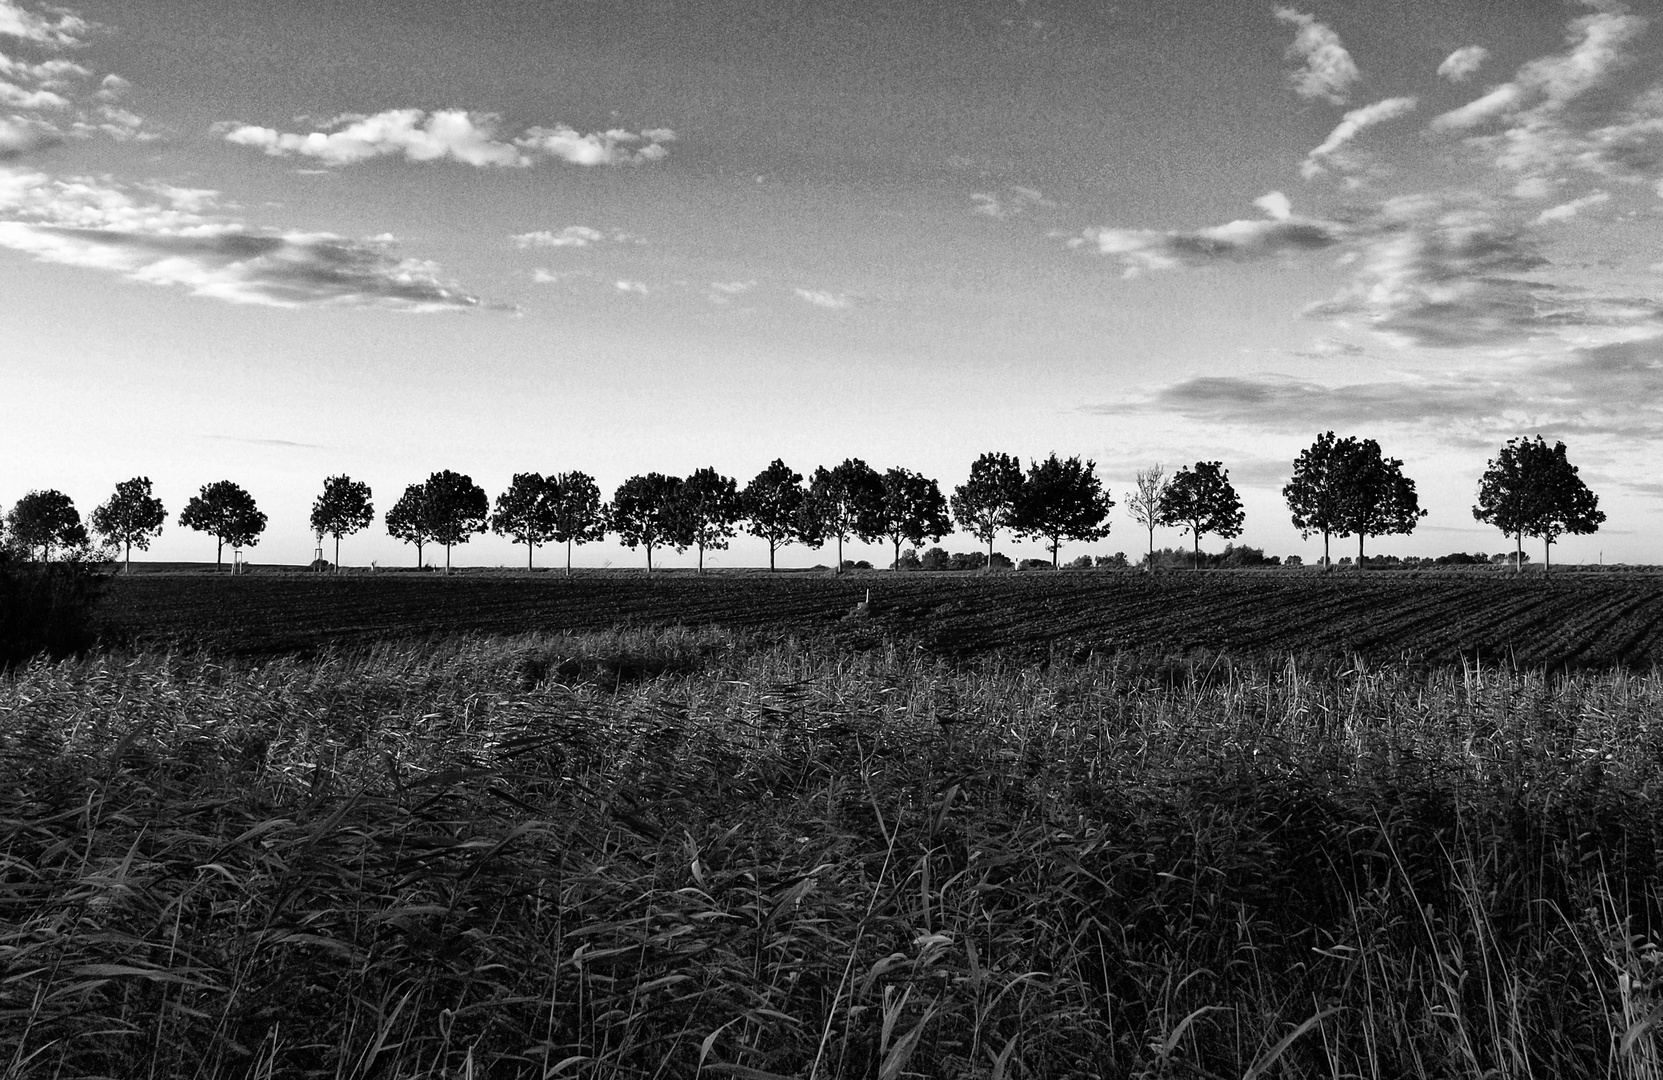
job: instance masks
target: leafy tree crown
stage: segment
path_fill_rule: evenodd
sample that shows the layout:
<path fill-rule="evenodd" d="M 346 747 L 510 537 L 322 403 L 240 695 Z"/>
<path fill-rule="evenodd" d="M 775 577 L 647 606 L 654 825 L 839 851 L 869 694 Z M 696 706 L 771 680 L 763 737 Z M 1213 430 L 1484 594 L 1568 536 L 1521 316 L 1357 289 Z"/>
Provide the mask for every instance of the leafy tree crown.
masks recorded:
<path fill-rule="evenodd" d="M 1242 504 L 1221 462 L 1199 462 L 1192 468 L 1180 468 L 1166 485 L 1160 502 L 1158 525 L 1184 525 L 1196 538 L 1207 533 L 1230 539 L 1241 534 L 1244 518 Z"/>
<path fill-rule="evenodd" d="M 310 523 L 315 533 L 339 539 L 368 527 L 374 520 L 374 510 L 369 485 L 344 475 L 326 478 L 322 492 L 311 507 Z"/>
<path fill-rule="evenodd" d="M 999 530 L 1015 527 L 1023 494 L 1024 478 L 1019 458 L 1005 453 L 984 453 L 972 464 L 968 480 L 954 489 L 951 501 L 951 509 L 954 520 L 984 543 L 991 543 Z"/>
<path fill-rule="evenodd" d="M 202 487 L 198 495 L 191 498 L 180 515 L 179 523 L 188 528 L 213 535 L 220 541 L 235 548 L 251 547 L 256 545 L 267 524 L 267 516 L 259 510 L 252 496 L 233 481 L 223 480 Z"/>

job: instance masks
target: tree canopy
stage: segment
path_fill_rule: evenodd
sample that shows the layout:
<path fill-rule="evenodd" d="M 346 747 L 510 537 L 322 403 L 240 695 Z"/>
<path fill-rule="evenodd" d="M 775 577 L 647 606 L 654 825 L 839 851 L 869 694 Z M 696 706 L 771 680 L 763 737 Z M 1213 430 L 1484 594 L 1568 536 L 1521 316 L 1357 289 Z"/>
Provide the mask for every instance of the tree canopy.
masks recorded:
<path fill-rule="evenodd" d="M 1565 444 L 1560 441 L 1549 447 L 1539 434 L 1534 440 L 1521 437 L 1509 441 L 1488 464 L 1480 482 L 1477 505 L 1472 508 L 1475 519 L 1492 525 L 1516 539 L 1515 566 L 1522 568 L 1522 537 L 1527 535 L 1544 540 L 1544 568 L 1551 564 L 1551 546 L 1560 534 L 1592 535 L 1605 520 L 1605 514 L 1598 509 L 1598 498 L 1578 475 L 1579 469 L 1568 462 Z"/>
<path fill-rule="evenodd" d="M 990 569 L 994 544 L 998 531 L 1015 528 L 1024 488 L 1024 477 L 1019 458 L 1005 453 L 991 452 L 980 455 L 972 465 L 968 480 L 954 489 L 950 505 L 955 522 L 987 545 Z"/>
<path fill-rule="evenodd" d="M 317 536 L 329 535 L 335 539 L 335 565 L 339 569 L 339 546 L 341 537 L 358 532 L 373 523 L 375 514 L 369 486 L 365 482 L 355 481 L 345 475 L 326 478 L 323 490 L 312 506 L 310 523 Z"/>
<path fill-rule="evenodd" d="M 528 570 L 532 569 L 536 545 L 553 540 L 557 529 L 557 489 L 554 483 L 538 472 L 515 474 L 509 488 L 497 497 L 490 524 L 493 531 L 527 546 Z"/>
<path fill-rule="evenodd" d="M 901 565 L 901 546 L 904 542 L 915 548 L 920 547 L 927 541 L 937 542 L 952 531 L 952 523 L 948 516 L 948 507 L 936 480 L 903 468 L 891 468 L 881 477 L 882 491 L 877 507 L 874 524 L 879 532 L 892 543 L 894 550 L 894 565 L 898 570 Z"/>
<path fill-rule="evenodd" d="M 1106 519 L 1115 502 L 1102 488 L 1095 471 L 1095 461 L 1083 461 L 1077 456 L 1061 459 L 1053 452 L 1047 459 L 1030 464 L 1024 483 L 1017 517 L 1016 532 L 1046 541 L 1054 569 L 1058 564 L 1058 555 L 1063 539 L 1085 542 L 1105 537 L 1111 531 Z"/>
<path fill-rule="evenodd" d="M 1354 448 L 1348 459 L 1346 472 L 1348 493 L 1343 503 L 1342 521 L 1345 531 L 1358 536 L 1358 569 L 1364 566 L 1364 540 L 1370 536 L 1412 533 L 1417 523 L 1427 512 L 1419 507 L 1415 483 L 1402 473 L 1402 460 L 1384 457 L 1377 442 L 1371 438 L 1359 441 L 1353 440 Z"/>
<path fill-rule="evenodd" d="M 1221 461 L 1197 462 L 1193 468 L 1179 468 L 1164 488 L 1159 507 L 1159 522 L 1164 525 L 1181 525 L 1192 534 L 1194 545 L 1194 565 L 1199 569 L 1200 559 L 1199 545 L 1201 534 L 1210 533 L 1227 539 L 1241 535 L 1244 519 L 1242 504 Z"/>
<path fill-rule="evenodd" d="M 124 563 L 130 570 L 130 551 L 136 545 L 141 551 L 148 550 L 151 539 L 160 535 L 166 520 L 166 510 L 160 499 L 153 496 L 149 477 L 137 477 L 118 483 L 110 499 L 94 509 L 90 517 L 92 528 L 111 543 L 123 547 Z"/>
<path fill-rule="evenodd" d="M 571 545 L 603 540 L 607 530 L 606 508 L 594 479 L 580 471 L 559 474 L 552 479 L 554 532 L 551 537 L 557 542 L 565 544 L 567 549 L 566 574 L 571 576 Z"/>
<path fill-rule="evenodd" d="M 450 550 L 453 545 L 464 543 L 473 535 L 486 531 L 490 508 L 489 500 L 485 491 L 473 482 L 470 476 L 449 470 L 441 470 L 431 474 L 422 487 L 422 510 L 427 531 L 433 541 L 444 546 L 446 551 L 446 573 L 450 572 Z"/>
<path fill-rule="evenodd" d="M 188 528 L 216 536 L 216 569 L 221 565 L 224 545 L 229 544 L 235 549 L 255 546 L 267 523 L 267 516 L 259 510 L 252 496 L 233 481 L 224 480 L 202 486 L 198 495 L 191 498 L 180 515 L 179 523 Z"/>
<path fill-rule="evenodd" d="M 420 484 L 409 484 L 392 508 L 386 512 L 384 519 L 389 535 L 400 541 L 413 544 L 417 550 L 417 568 L 422 567 L 422 552 L 425 544 L 432 541 L 433 537 L 428 525 L 424 507 L 424 487 Z"/>
<path fill-rule="evenodd" d="M 703 574 L 705 549 L 724 550 L 734 535 L 742 515 L 742 505 L 735 480 L 722 475 L 711 466 L 696 471 L 683 481 L 679 496 L 688 537 L 698 552 L 698 572 Z"/>
<path fill-rule="evenodd" d="M 73 547 L 87 543 L 87 532 L 70 497 L 55 489 L 31 491 L 19 499 L 5 518 L 13 541 L 27 550 L 41 548 L 41 561 L 50 561 L 52 547 Z"/>
<path fill-rule="evenodd" d="M 811 512 L 823 535 L 837 538 L 837 571 L 841 572 L 843 564 L 843 543 L 852 536 L 869 542 L 881 535 L 880 522 L 884 483 L 880 475 L 860 458 L 848 458 L 834 468 L 817 467 L 810 482 L 809 497 Z"/>
<path fill-rule="evenodd" d="M 612 500 L 609 521 L 610 528 L 629 549 L 645 547 L 648 573 L 653 570 L 652 553 L 659 547 L 670 547 L 680 553 L 694 542 L 680 499 L 682 483 L 681 478 L 655 472 L 630 477 L 616 489 Z"/>
<path fill-rule="evenodd" d="M 1145 562 L 1146 569 L 1153 574 L 1154 568 L 1154 553 L 1153 536 L 1156 528 L 1166 524 L 1161 515 L 1168 479 L 1162 466 L 1158 462 L 1148 469 L 1136 472 L 1136 490 L 1126 494 L 1128 510 L 1135 521 L 1146 529 L 1148 540 L 1148 555 Z"/>
<path fill-rule="evenodd" d="M 820 546 L 823 536 L 820 524 L 809 510 L 808 494 L 802 486 L 803 476 L 777 459 L 750 481 L 740 494 L 743 516 L 748 522 L 746 531 L 769 543 L 769 570 L 775 570 L 777 548 L 793 543 Z"/>
<path fill-rule="evenodd" d="M 1318 436 L 1311 446 L 1301 452 L 1293 465 L 1293 475 L 1283 489 L 1283 495 L 1291 512 L 1293 524 L 1305 539 L 1321 534 L 1324 545 L 1323 565 L 1332 566 L 1329 547 L 1330 535 L 1347 535 L 1345 505 L 1348 494 L 1348 462 L 1356 443 L 1355 439 L 1338 440 L 1332 430 Z"/>

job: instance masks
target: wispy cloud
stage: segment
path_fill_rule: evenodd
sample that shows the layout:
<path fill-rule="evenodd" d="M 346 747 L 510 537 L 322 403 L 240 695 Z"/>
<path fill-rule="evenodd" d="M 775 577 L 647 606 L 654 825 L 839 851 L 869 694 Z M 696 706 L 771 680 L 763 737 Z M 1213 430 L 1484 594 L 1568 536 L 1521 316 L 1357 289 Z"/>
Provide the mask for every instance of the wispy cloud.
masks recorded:
<path fill-rule="evenodd" d="M 1324 172 L 1329 164 L 1336 163 L 1340 151 L 1366 129 L 1406 115 L 1417 108 L 1418 100 L 1411 96 L 1389 98 L 1345 113 L 1341 121 L 1320 145 L 1310 151 L 1301 167 L 1301 173 L 1307 180 Z"/>
<path fill-rule="evenodd" d="M 645 244 L 644 240 L 626 232 L 620 231 L 607 232 L 587 226 L 574 225 L 564 227 L 558 231 L 542 230 L 518 234 L 511 238 L 517 247 L 524 249 L 533 248 L 582 248 L 608 242 L 631 244 Z"/>
<path fill-rule="evenodd" d="M 1325 100 L 1333 104 L 1343 104 L 1347 100 L 1350 89 L 1361 77 L 1361 73 L 1337 33 L 1311 15 L 1300 12 L 1291 6 L 1276 9 L 1276 18 L 1297 28 L 1295 39 L 1288 49 L 1288 56 L 1301 62 L 1302 66 L 1288 76 L 1295 92 L 1305 98 Z"/>
<path fill-rule="evenodd" d="M 12 0 L 0 0 L 0 35 L 55 48 L 68 48 L 83 44 L 85 37 L 96 28 L 94 24 L 72 11 L 60 8 L 45 8 L 39 11 L 33 11 Z"/>
<path fill-rule="evenodd" d="M 975 213 L 998 219 L 1016 217 L 1037 209 L 1055 209 L 1058 203 L 1046 198 L 1038 189 L 1017 185 L 1011 185 L 1002 192 L 988 193 L 973 193 L 970 197 Z"/>
<path fill-rule="evenodd" d="M 1584 209 L 1609 202 L 1611 197 L 1607 191 L 1599 190 L 1542 211 L 1534 221 L 1538 224 L 1571 220 Z"/>
<path fill-rule="evenodd" d="M 228 218 L 207 213 L 216 199 L 210 191 L 162 186 L 125 187 L 97 177 L 55 178 L 39 172 L 0 167 L 0 246 L 28 253 L 41 260 L 101 270 L 149 284 L 181 287 L 192 294 L 233 302 L 288 307 L 331 305 L 384 307 L 410 311 L 456 310 L 477 306 L 478 300 L 444 279 L 430 261 L 397 258 L 391 239 L 354 240 L 330 234 L 260 231 Z"/>
<path fill-rule="evenodd" d="M 89 67 L 56 54 L 83 46 L 86 36 L 100 28 L 71 10 L 52 7 L 28 8 L 12 0 L 0 0 L 0 46 L 12 39 L 24 43 L 28 51 L 47 54 L 41 59 L 24 59 L 0 51 L 0 105 L 16 112 L 0 119 L 0 159 L 14 158 L 55 146 L 71 138 L 105 137 L 124 142 L 154 139 L 142 117 L 118 106 L 129 84 L 117 75 L 107 75 L 94 87 L 90 82 L 94 73 Z"/>
<path fill-rule="evenodd" d="M 641 281 L 629 279 L 619 279 L 614 284 L 615 291 L 621 294 L 646 295 L 650 292 L 649 286 Z"/>
<path fill-rule="evenodd" d="M 812 305 L 831 310 L 837 310 L 849 308 L 853 301 L 848 295 L 827 291 L 802 288 L 797 288 L 793 290 L 797 297 Z"/>
<path fill-rule="evenodd" d="M 336 166 L 396 155 L 415 162 L 451 160 L 479 167 L 527 167 L 548 159 L 586 166 L 642 163 L 660 160 L 669 154 L 665 144 L 676 139 L 673 131 L 658 128 L 636 133 L 620 129 L 585 134 L 565 125 L 528 128 L 516 136 L 502 137 L 499 116 L 456 109 L 428 112 L 411 108 L 389 110 L 373 115 L 347 114 L 323 123 L 320 130 L 299 134 L 248 124 L 226 123 L 217 126 L 226 142 L 257 148 L 272 156 L 312 158 Z"/>
<path fill-rule="evenodd" d="M 1444 59 L 1437 69 L 1437 75 L 1454 83 L 1464 82 L 1474 74 L 1490 56 L 1489 50 L 1481 46 L 1471 45 L 1456 49 Z"/>
<path fill-rule="evenodd" d="M 1333 246 L 1343 238 L 1344 230 L 1339 224 L 1293 216 L 1288 198 L 1280 192 L 1272 192 L 1254 201 L 1268 216 L 1263 219 L 1244 219 L 1188 232 L 1106 227 L 1088 229 L 1068 242 L 1071 247 L 1094 247 L 1100 253 L 1120 261 L 1127 279 L 1145 272 L 1225 261 L 1245 261 L 1261 259 L 1292 251 L 1309 251 Z"/>
<path fill-rule="evenodd" d="M 753 279 L 722 282 L 711 282 L 706 297 L 713 303 L 720 305 L 726 305 L 732 303 L 735 298 L 749 292 L 757 286 L 758 282 Z"/>

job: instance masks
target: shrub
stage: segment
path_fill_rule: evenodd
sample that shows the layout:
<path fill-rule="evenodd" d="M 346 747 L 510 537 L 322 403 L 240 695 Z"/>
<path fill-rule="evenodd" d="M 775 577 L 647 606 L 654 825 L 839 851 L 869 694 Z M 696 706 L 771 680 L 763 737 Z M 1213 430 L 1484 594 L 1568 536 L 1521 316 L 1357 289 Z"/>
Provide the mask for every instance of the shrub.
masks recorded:
<path fill-rule="evenodd" d="M 949 555 L 945 550 L 939 547 L 932 547 L 923 553 L 920 559 L 920 568 L 925 570 L 936 571 L 948 569 Z"/>
<path fill-rule="evenodd" d="M 872 569 L 872 564 L 866 560 L 846 560 L 841 564 L 844 571 L 860 569 L 865 570 Z"/>
<path fill-rule="evenodd" d="M 1282 565 L 1291 568 L 1303 567 L 1303 561 L 1302 557 L 1296 554 L 1291 554 L 1283 558 Z"/>
<path fill-rule="evenodd" d="M 910 549 L 902 552 L 898 560 L 891 563 L 890 570 L 918 570 L 923 568 L 921 559 L 916 549 Z"/>
<path fill-rule="evenodd" d="M 57 659 L 84 651 L 94 645 L 93 614 L 101 582 L 90 566 L 81 562 L 24 563 L 10 553 L 0 549 L 0 671 L 42 654 Z"/>
<path fill-rule="evenodd" d="M 1065 568 L 1072 569 L 1088 569 L 1092 568 L 1094 564 L 1092 556 L 1088 555 L 1081 555 L 1065 564 Z"/>
<path fill-rule="evenodd" d="M 1024 558 L 1018 565 L 1018 570 L 1048 570 L 1052 569 L 1052 564 L 1050 560 L 1038 558 Z"/>
<path fill-rule="evenodd" d="M 987 561 L 990 569 L 997 570 L 1009 570 L 1014 568 L 1013 562 L 1006 556 L 1002 553 L 996 551 L 992 554 L 991 559 Z"/>
<path fill-rule="evenodd" d="M 1101 555 L 1096 557 L 1095 564 L 1096 568 L 1125 569 L 1130 567 L 1125 552 L 1117 552 L 1110 556 Z"/>

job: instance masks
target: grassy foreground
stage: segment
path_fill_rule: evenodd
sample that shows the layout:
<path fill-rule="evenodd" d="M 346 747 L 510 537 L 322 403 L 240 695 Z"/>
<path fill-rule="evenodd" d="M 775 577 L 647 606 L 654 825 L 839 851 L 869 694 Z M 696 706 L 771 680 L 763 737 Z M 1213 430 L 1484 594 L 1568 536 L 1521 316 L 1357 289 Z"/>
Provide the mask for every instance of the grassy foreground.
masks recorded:
<path fill-rule="evenodd" d="M 459 639 L 260 664 L 154 654 L 31 666 L 0 685 L 0 1044 L 4 1076 L 1048 1077 L 1663 1076 L 1659 792 L 1663 790 L 1663 680 L 1652 674 L 1577 674 L 1554 680 L 1491 669 L 1254 669 L 1125 655 L 1059 655 L 1052 664 L 950 666 L 919 651 L 762 643 L 720 631 Z"/>

